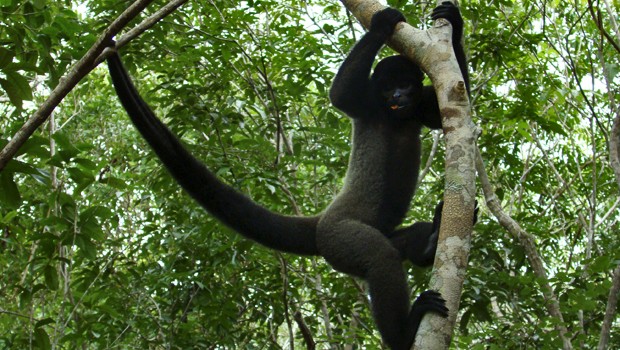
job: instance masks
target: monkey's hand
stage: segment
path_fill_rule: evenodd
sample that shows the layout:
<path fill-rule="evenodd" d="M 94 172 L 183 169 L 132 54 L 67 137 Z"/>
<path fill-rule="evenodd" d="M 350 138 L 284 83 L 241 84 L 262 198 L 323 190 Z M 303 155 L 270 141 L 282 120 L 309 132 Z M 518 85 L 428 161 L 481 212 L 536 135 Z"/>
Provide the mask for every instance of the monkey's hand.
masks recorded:
<path fill-rule="evenodd" d="M 393 34 L 396 24 L 400 22 L 406 22 L 404 15 L 399 11 L 395 9 L 391 8 L 386 8 L 374 14 L 371 21 L 370 31 L 374 33 L 379 34 L 385 41 Z"/>
<path fill-rule="evenodd" d="M 441 18 L 448 20 L 451 24 L 453 28 L 453 40 L 460 40 L 463 32 L 463 20 L 459 8 L 450 2 L 445 1 L 440 5 L 433 10 L 431 17 L 434 20 Z"/>
<path fill-rule="evenodd" d="M 448 309 L 445 305 L 445 301 L 439 292 L 431 290 L 428 290 L 421 293 L 412 306 L 411 313 L 415 313 L 421 317 L 423 315 L 428 312 L 434 312 L 438 314 L 443 317 L 448 317 Z"/>

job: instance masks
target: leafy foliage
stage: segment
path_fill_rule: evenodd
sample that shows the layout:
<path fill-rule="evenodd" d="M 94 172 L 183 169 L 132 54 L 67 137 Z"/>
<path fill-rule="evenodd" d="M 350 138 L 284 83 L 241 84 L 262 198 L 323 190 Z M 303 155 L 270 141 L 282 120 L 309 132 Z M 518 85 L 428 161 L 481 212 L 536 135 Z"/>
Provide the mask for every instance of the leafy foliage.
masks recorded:
<path fill-rule="evenodd" d="M 56 110 L 51 122 L 34 135 L 0 175 L 0 348 L 273 348 L 304 347 L 297 311 L 320 349 L 360 343 L 362 348 L 378 348 L 380 341 L 369 314 L 365 294 L 359 282 L 334 272 L 320 260 L 278 254 L 244 240 L 215 221 L 180 191 L 130 124 L 112 91 L 106 69 L 97 69 L 70 94 Z M 583 2 L 502 1 L 488 2 L 469 1 L 463 5 L 473 84 L 474 121 L 483 129 L 478 143 L 503 206 L 528 232 L 534 235 L 575 347 L 596 347 L 611 285 L 610 272 L 620 260 L 618 188 L 608 162 L 609 133 L 617 104 L 619 54 L 601 35 Z M 222 178 L 271 209 L 290 214 L 319 212 L 340 187 L 348 159 L 350 122 L 331 107 L 326 95 L 335 70 L 361 31 L 337 1 L 231 1 L 221 0 L 187 3 L 121 51 L 142 92 L 175 133 Z M 129 4 L 114 1 L 0 0 L 0 131 L 0 147 L 4 145 L 76 60 L 80 58 L 99 32 Z M 454 344 L 460 348 L 560 348 L 560 343 L 537 279 L 518 240 L 508 234 L 494 218 L 482 214 L 476 227 L 470 264 Z M 442 191 L 442 146 L 416 196 L 408 221 L 428 220 Z M 422 26 L 430 10 L 417 2 L 388 1 L 404 10 L 412 24 Z M 413 295 L 424 288 L 426 272 L 412 269 Z M 617 2 L 613 11 L 603 11 L 603 26 L 612 31 L 609 13 L 618 13 Z M 620 332 L 612 332 L 610 348 L 620 348 Z M 144 18 L 166 2 L 156 0 L 143 14 Z M 424 136 L 426 159 L 434 135 Z"/>

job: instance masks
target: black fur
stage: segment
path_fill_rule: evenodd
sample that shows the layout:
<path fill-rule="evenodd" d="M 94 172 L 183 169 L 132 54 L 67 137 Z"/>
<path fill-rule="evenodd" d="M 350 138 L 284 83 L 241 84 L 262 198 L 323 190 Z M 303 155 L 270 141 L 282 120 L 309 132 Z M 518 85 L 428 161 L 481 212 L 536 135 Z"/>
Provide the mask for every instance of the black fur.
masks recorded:
<path fill-rule="evenodd" d="M 413 195 L 420 164 L 420 130 L 423 125 L 433 128 L 441 128 L 441 122 L 435 94 L 432 88 L 422 86 L 422 71 L 400 55 L 382 60 L 369 80 L 370 70 L 376 54 L 392 33 L 396 24 L 405 18 L 395 9 L 386 9 L 373 16 L 371 29 L 356 45 L 342 65 L 334 81 L 330 94 L 333 104 L 352 118 L 354 127 L 352 151 L 343 189 L 322 214 L 310 217 L 285 216 L 268 210 L 222 182 L 184 148 L 180 142 L 156 116 L 138 93 L 116 52 L 107 61 L 117 94 L 134 124 L 179 184 L 211 214 L 246 237 L 273 249 L 303 255 L 321 255 L 337 270 L 363 278 L 368 282 L 374 319 L 385 342 L 394 350 L 407 349 L 412 343 L 423 314 L 432 311 L 447 317 L 447 310 L 439 293 L 426 290 L 410 308 L 408 285 L 401 261 L 407 259 L 420 266 L 432 265 L 435 253 L 441 213 L 441 202 L 436 208 L 434 222 L 423 222 L 395 231 L 402 222 Z M 462 23 L 458 9 L 444 4 L 433 11 L 433 18 L 448 18 L 453 25 L 455 32 L 462 33 Z M 455 54 L 464 56 L 459 37 L 454 43 Z M 466 67 L 460 66 L 466 78 Z M 390 104 L 399 108 L 391 111 Z"/>

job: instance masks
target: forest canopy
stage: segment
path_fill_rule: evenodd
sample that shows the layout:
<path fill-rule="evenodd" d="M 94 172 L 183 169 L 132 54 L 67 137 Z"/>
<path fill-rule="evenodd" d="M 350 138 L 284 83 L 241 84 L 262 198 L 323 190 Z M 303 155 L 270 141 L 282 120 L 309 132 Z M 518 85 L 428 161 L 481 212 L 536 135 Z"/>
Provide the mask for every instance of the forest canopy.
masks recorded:
<path fill-rule="evenodd" d="M 140 348 L 277 349 L 308 348 L 312 341 L 318 349 L 380 348 L 380 337 L 373 324 L 363 283 L 333 271 L 323 260 L 276 253 L 240 237 L 207 214 L 180 189 L 130 123 L 115 94 L 104 64 L 83 77 L 0 171 L 0 348 Z M 616 303 L 620 286 L 620 162 L 617 155 L 620 130 L 620 37 L 618 0 L 598 1 L 460 1 L 465 24 L 465 44 L 470 66 L 472 119 L 481 132 L 477 142 L 481 157 L 477 199 L 480 205 L 452 348 L 620 348 L 620 320 Z M 185 3 L 119 49 L 142 94 L 176 135 L 222 179 L 273 211 L 294 215 L 320 213 L 342 185 L 350 150 L 351 121 L 329 104 L 328 91 L 338 66 L 365 30 L 340 2 L 328 0 L 215 1 Z M 0 149 L 5 147 L 109 26 L 131 3 L 124 1 L 0 0 Z M 406 223 L 431 219 L 434 206 L 443 195 L 445 146 L 441 132 L 423 129 L 422 176 Z M 434 2 L 389 1 L 381 3 L 401 10 L 413 27 L 428 29 Z M 409 268 L 412 297 L 427 289 L 429 270 Z M 115 39 L 168 4 L 158 0 L 146 7 Z M 381 56 L 395 53 L 386 47 Z"/>

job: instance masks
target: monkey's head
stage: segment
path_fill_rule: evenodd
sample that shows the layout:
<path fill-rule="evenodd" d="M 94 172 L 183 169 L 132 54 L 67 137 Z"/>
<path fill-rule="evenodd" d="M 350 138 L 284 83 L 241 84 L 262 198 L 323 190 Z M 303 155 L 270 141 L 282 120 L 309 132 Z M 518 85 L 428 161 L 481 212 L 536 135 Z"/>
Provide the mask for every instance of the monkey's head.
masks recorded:
<path fill-rule="evenodd" d="M 418 66 L 403 56 L 398 55 L 385 58 L 378 63 L 371 77 L 371 81 L 374 91 L 390 116 L 394 116 L 398 118 L 407 118 L 413 115 L 413 111 L 417 106 L 421 99 L 423 86 L 422 82 L 424 77 L 423 73 Z"/>

